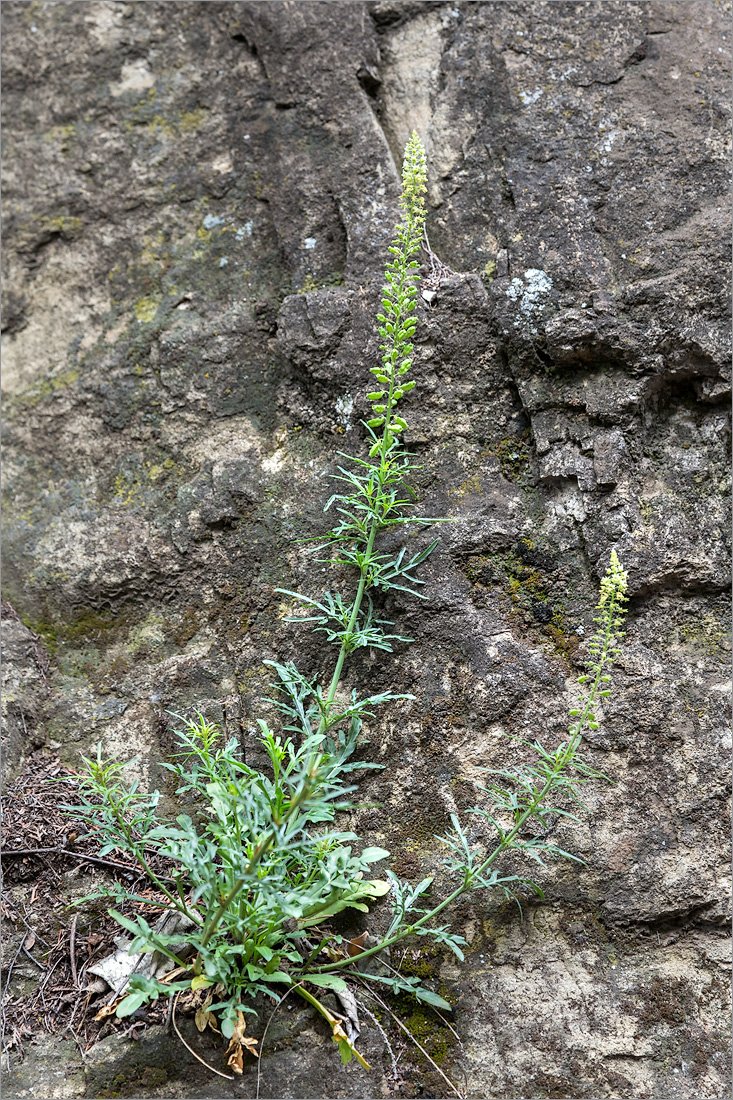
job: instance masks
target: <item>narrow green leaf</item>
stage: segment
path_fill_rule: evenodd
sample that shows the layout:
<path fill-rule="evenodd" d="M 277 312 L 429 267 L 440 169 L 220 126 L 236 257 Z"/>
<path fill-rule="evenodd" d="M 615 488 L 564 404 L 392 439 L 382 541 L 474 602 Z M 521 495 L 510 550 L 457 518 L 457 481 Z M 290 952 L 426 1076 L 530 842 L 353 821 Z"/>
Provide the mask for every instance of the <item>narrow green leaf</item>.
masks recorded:
<path fill-rule="evenodd" d="M 452 1012 L 452 1006 L 444 998 L 433 992 L 420 987 L 415 987 L 414 992 L 417 999 L 430 1005 L 448 1012 Z"/>
<path fill-rule="evenodd" d="M 337 1042 L 342 1064 L 345 1065 L 349 1064 L 352 1059 L 354 1052 L 352 1045 L 347 1040 L 338 1040 Z"/>
<path fill-rule="evenodd" d="M 133 921 L 119 913 L 116 909 L 110 909 L 109 914 L 118 923 L 136 936 L 139 936 L 141 932 L 141 925 L 137 921 Z M 149 926 L 147 926 L 149 932 L 150 931 Z"/>
<path fill-rule="evenodd" d="M 306 974 L 300 976 L 300 980 L 307 981 L 317 986 L 338 992 L 342 992 L 348 989 L 346 981 L 337 975 L 324 973 L 326 974 Z"/>

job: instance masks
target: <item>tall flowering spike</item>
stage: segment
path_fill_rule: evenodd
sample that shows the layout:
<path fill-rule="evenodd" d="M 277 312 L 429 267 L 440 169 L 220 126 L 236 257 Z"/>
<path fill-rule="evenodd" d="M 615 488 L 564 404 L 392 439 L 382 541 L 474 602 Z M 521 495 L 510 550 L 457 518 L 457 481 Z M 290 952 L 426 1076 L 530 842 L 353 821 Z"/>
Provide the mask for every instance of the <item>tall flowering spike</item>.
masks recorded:
<path fill-rule="evenodd" d="M 320 601 L 300 593 L 277 589 L 303 604 L 311 612 L 305 620 L 312 623 L 340 648 L 327 696 L 323 699 L 317 736 L 324 737 L 330 728 L 346 717 L 335 701 L 345 659 L 356 649 L 366 646 L 392 652 L 391 640 L 410 641 L 398 635 L 384 632 L 391 623 L 376 617 L 369 590 L 377 588 L 384 592 L 395 586 L 420 598 L 419 586 L 423 583 L 413 572 L 436 547 L 438 539 L 406 561 L 404 548 L 394 559 L 375 550 L 375 541 L 382 529 L 409 522 L 432 523 L 437 521 L 405 514 L 412 505 L 405 495 L 413 495 L 403 479 L 414 467 L 398 439 L 407 423 L 394 412 L 398 402 L 415 384 L 404 379 L 411 366 L 412 340 L 417 325 L 416 302 L 419 265 L 416 258 L 425 232 L 426 154 L 415 132 L 405 150 L 400 218 L 390 250 L 382 293 L 382 311 L 378 316 L 381 345 L 381 365 L 371 368 L 380 388 L 366 395 L 373 404 L 372 417 L 366 422 L 371 436 L 370 462 L 354 459 L 359 472 L 351 472 L 341 467 L 334 479 L 349 486 L 347 493 L 333 493 L 324 510 L 339 502 L 333 510 L 340 517 L 317 550 L 330 546 L 333 556 L 324 560 L 337 565 L 352 565 L 359 570 L 359 584 L 351 604 L 326 591 Z M 291 683 L 287 669 L 283 684 Z"/>
<path fill-rule="evenodd" d="M 389 250 L 393 257 L 386 267 L 381 306 L 383 311 L 377 315 L 381 339 L 382 365 L 371 369 L 381 388 L 368 393 L 368 399 L 373 402 L 373 416 L 367 423 L 372 430 L 382 428 L 381 438 L 376 437 L 370 453 L 372 457 L 380 453 L 385 457 L 394 445 L 397 437 L 408 426 L 403 418 L 394 414 L 395 405 L 416 383 L 404 380 L 411 367 L 413 346 L 411 342 L 416 326 L 415 312 L 419 264 L 414 258 L 419 251 L 425 223 L 426 161 L 425 152 L 417 134 L 414 130 L 405 150 L 402 177 L 402 193 L 400 201 L 402 219 L 396 228 L 395 238 Z"/>
<path fill-rule="evenodd" d="M 611 602 L 620 603 L 626 599 L 626 592 L 628 585 L 628 574 L 622 567 L 615 550 L 612 550 L 606 573 L 601 581 L 599 608 L 605 604 Z"/>
<path fill-rule="evenodd" d="M 426 191 L 426 182 L 427 174 L 425 150 L 421 143 L 416 131 L 413 131 L 405 150 L 402 173 L 403 193 L 401 204 L 404 210 L 408 208 L 413 199 L 418 203 L 424 214 L 424 201 L 422 196 Z"/>
<path fill-rule="evenodd" d="M 595 713 L 596 701 L 609 695 L 609 690 L 605 686 L 610 679 L 608 671 L 620 653 L 621 640 L 624 635 L 622 628 L 626 611 L 628 574 L 622 567 L 615 550 L 612 550 L 607 570 L 600 582 L 600 594 L 594 618 L 598 628 L 589 643 L 589 671 L 577 678 L 580 685 L 590 684 L 590 688 L 583 688 L 581 697 L 570 710 L 570 715 L 577 719 L 570 727 L 571 738 L 579 737 L 585 725 L 592 730 L 599 728 Z"/>

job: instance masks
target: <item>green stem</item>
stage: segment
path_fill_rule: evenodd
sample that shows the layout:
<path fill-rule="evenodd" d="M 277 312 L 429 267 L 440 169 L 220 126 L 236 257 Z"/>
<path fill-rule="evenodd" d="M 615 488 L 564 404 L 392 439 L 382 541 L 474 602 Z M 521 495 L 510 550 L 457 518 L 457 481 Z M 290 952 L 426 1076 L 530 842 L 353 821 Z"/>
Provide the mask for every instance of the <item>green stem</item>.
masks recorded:
<path fill-rule="evenodd" d="M 201 946 L 205 948 L 228 907 L 245 884 L 247 878 L 243 877 L 236 880 L 234 886 L 230 892 L 221 902 L 212 917 L 207 921 L 202 934 Z"/>
<path fill-rule="evenodd" d="M 419 249 L 423 229 L 422 208 L 419 194 L 412 192 L 405 220 L 405 235 L 400 255 L 399 281 L 394 291 L 396 307 L 393 317 L 393 334 L 389 369 L 390 383 L 379 454 L 379 464 L 376 468 L 379 485 L 382 489 L 388 474 L 390 426 L 400 354 L 403 343 L 401 332 L 405 287 L 410 277 L 407 266 L 411 255 Z M 308 797 L 318 779 L 318 772 L 322 758 L 320 744 L 330 723 L 331 712 L 338 689 L 345 661 L 349 652 L 350 638 L 356 626 L 366 590 L 376 536 L 382 526 L 381 517 L 373 511 L 365 551 L 360 570 L 360 579 L 343 641 L 340 648 L 316 734 L 321 739 L 309 759 L 305 780 L 301 789 L 292 801 L 286 819 L 290 818 L 299 805 Z M 277 835 L 277 827 L 273 827 L 258 844 L 248 867 L 249 873 L 272 845 Z"/>
<path fill-rule="evenodd" d="M 176 910 L 196 923 L 202 924 L 201 917 L 196 910 L 181 902 L 169 891 L 158 877 L 152 870 L 144 855 L 144 851 L 137 842 L 127 821 L 112 797 L 112 793 L 107 787 L 107 801 L 114 815 L 120 830 L 128 844 L 134 856 L 138 861 L 149 878 L 165 896 Z"/>
<path fill-rule="evenodd" d="M 379 527 L 379 521 L 375 516 L 372 520 L 365 553 L 365 560 L 362 564 L 359 584 L 347 628 L 347 636 L 351 635 L 357 622 L 366 587 L 368 569 L 371 559 L 374 543 Z M 345 659 L 348 651 L 345 640 L 341 646 L 325 703 L 325 710 L 317 731 L 319 735 L 323 733 L 329 716 L 330 709 L 337 691 Z"/>
<path fill-rule="evenodd" d="M 301 985 L 290 987 L 296 990 L 295 991 L 318 1011 L 327 1021 L 332 1029 L 334 1041 L 340 1045 L 344 1042 L 363 1069 L 371 1070 L 370 1066 L 348 1038 L 341 1025 L 341 1020 L 335 1016 L 314 996 Z M 341 1035 L 337 1034 L 337 1029 L 341 1030 Z"/>
<path fill-rule="evenodd" d="M 391 415 L 393 410 L 396 375 L 402 339 L 400 335 L 402 316 L 402 301 L 405 285 L 409 277 L 406 265 L 415 248 L 414 242 L 416 222 L 420 227 L 420 239 L 422 235 L 419 198 L 412 194 L 406 220 L 407 238 L 400 259 L 400 281 L 395 292 L 396 311 L 393 315 L 393 338 L 390 353 L 391 358 L 390 383 L 379 455 L 378 480 L 382 488 L 387 472 Z M 331 708 L 337 692 L 345 660 L 348 653 L 348 641 L 357 623 L 367 585 L 367 578 L 376 536 L 382 525 L 380 517 L 373 513 L 358 587 L 346 632 L 347 636 L 341 646 L 325 703 L 324 711 L 316 734 L 322 736 L 327 726 Z"/>
<path fill-rule="evenodd" d="M 593 704 L 603 670 L 609 659 L 608 654 L 614 634 L 613 628 L 617 603 L 613 597 L 608 607 L 606 628 L 603 638 L 603 647 L 598 663 L 596 675 L 582 715 L 577 724 L 576 731 L 545 784 L 537 796 L 518 818 L 510 832 L 504 835 L 498 845 L 475 871 L 466 873 L 463 882 L 435 908 L 413 923 L 397 931 L 393 935 L 359 954 L 358 962 L 387 948 L 411 934 L 433 919 L 471 888 L 475 880 L 483 875 L 499 855 L 510 847 L 514 839 L 526 821 L 542 806 L 547 795 L 554 787 L 557 779 L 574 753 L 581 736 L 581 731 Z M 355 963 L 357 959 L 350 958 L 313 968 L 315 972 L 329 971 Z"/>

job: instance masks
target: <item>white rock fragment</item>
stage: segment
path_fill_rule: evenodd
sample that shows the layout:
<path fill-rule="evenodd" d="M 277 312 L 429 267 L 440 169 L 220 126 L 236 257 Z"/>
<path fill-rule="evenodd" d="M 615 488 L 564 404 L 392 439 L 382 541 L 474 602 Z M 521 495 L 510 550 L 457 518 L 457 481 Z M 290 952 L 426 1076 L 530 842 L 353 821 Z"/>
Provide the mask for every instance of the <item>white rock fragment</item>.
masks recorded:
<path fill-rule="evenodd" d="M 116 997 L 123 993 L 133 973 L 160 979 L 176 965 L 173 961 L 157 952 L 148 953 L 130 954 L 127 949 L 132 940 L 126 936 L 122 935 L 115 938 L 116 951 L 88 968 L 86 972 L 102 979 L 110 988 Z M 170 935 L 194 926 L 183 914 L 166 914 L 157 922 L 156 931 Z M 180 945 L 173 944 L 172 949 L 174 954 Z"/>

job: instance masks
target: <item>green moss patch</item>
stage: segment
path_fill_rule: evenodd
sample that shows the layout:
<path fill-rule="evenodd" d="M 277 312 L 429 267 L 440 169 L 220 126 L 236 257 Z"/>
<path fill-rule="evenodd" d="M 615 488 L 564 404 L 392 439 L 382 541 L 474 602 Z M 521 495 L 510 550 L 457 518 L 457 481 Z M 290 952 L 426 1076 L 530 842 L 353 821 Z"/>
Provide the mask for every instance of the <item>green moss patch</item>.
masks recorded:
<path fill-rule="evenodd" d="M 558 561 L 556 555 L 548 549 L 539 547 L 529 538 L 524 538 L 509 552 L 492 555 L 473 555 L 465 561 L 463 572 L 473 587 L 497 593 L 511 624 L 519 628 L 521 632 L 549 639 L 556 653 L 567 659 L 571 658 L 579 644 L 579 636 L 567 630 L 565 606 L 567 595 L 566 587 L 558 575 Z"/>

